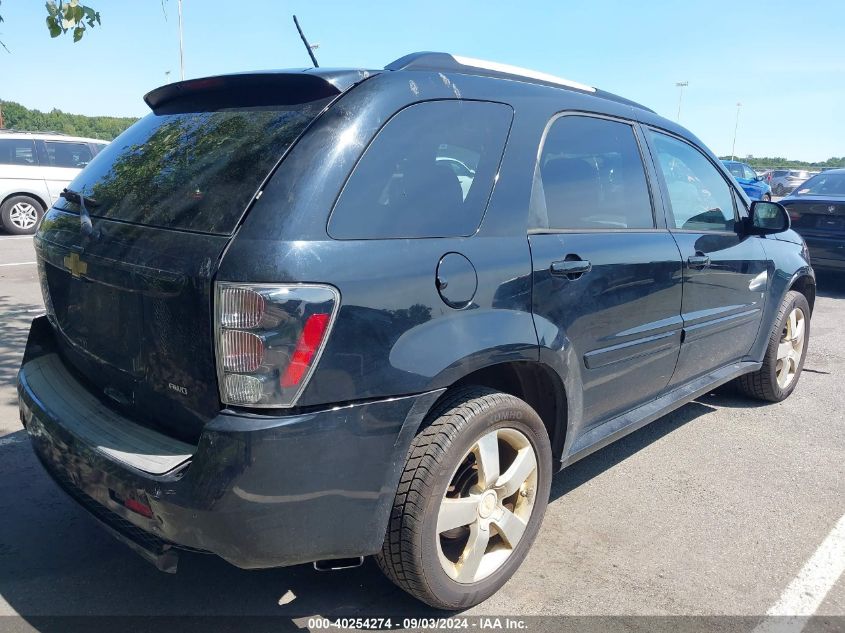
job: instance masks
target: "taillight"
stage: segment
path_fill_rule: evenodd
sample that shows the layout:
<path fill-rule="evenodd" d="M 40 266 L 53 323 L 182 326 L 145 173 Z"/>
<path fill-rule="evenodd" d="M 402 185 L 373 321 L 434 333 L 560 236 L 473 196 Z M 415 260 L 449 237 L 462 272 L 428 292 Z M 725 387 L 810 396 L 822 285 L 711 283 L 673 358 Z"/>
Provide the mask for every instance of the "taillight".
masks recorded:
<path fill-rule="evenodd" d="M 215 291 L 216 353 L 221 400 L 227 404 L 258 407 L 289 407 L 294 405 L 312 374 L 329 334 L 339 303 L 339 294 L 333 287 L 321 285 L 278 285 L 217 282 Z"/>

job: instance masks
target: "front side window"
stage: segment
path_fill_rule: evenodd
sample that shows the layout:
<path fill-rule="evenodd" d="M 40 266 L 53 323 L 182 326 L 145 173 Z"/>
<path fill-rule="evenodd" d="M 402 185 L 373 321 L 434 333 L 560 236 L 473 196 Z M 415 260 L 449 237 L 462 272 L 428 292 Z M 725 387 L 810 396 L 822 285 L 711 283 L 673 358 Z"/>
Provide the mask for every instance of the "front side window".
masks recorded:
<path fill-rule="evenodd" d="M 738 179 L 745 178 L 744 170 L 742 165 L 737 163 L 727 163 L 727 167 L 729 171 L 734 177 Z"/>
<path fill-rule="evenodd" d="M 756 180 L 757 176 L 756 172 L 747 165 L 743 165 L 744 174 L 744 178 L 751 180 Z"/>
<path fill-rule="evenodd" d="M 37 164 L 34 141 L 22 139 L 0 139 L 0 164 L 24 166 L 36 166 Z"/>
<path fill-rule="evenodd" d="M 86 167 L 93 157 L 91 150 L 87 143 L 64 142 L 45 141 L 49 166 L 80 169 Z"/>
<path fill-rule="evenodd" d="M 451 100 L 420 103 L 407 107 L 394 116 L 376 136 L 356 166 L 338 199 L 329 221 L 329 234 L 336 239 L 379 239 L 470 236 L 478 229 L 494 184 L 512 119 L 511 107 L 497 103 Z"/>
<path fill-rule="evenodd" d="M 718 170 L 703 153 L 687 143 L 665 134 L 648 131 L 655 149 L 658 166 L 663 175 L 669 196 L 670 208 L 669 220 L 677 229 L 700 231 L 734 231 L 735 215 L 731 188 Z"/>
<path fill-rule="evenodd" d="M 531 228 L 571 230 L 588 229 L 641 229 L 654 227 L 652 207 L 644 168 L 634 131 L 630 124 L 594 117 L 570 115 L 557 118 L 547 133 L 538 165 L 539 185 L 536 181 L 532 198 Z"/>

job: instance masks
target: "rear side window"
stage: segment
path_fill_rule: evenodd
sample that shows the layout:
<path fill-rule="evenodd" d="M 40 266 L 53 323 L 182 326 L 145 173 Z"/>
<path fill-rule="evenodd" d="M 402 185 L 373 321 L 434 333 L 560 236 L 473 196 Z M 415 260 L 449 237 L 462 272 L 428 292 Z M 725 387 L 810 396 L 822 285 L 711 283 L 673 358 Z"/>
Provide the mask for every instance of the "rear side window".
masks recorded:
<path fill-rule="evenodd" d="M 48 161 L 49 165 L 55 167 L 82 169 L 90 163 L 93 157 L 91 149 L 87 143 L 45 141 Z"/>
<path fill-rule="evenodd" d="M 286 150 L 328 103 L 328 98 L 303 104 L 154 114 L 147 115 L 102 149 L 87 168 L 72 181 L 69 188 L 93 199 L 95 203 L 87 206 L 91 215 L 140 224 L 220 234 L 231 233 L 260 185 Z M 76 211 L 76 205 L 61 199 L 56 205 Z"/>
<path fill-rule="evenodd" d="M 379 239 L 470 236 L 479 228 L 494 183 L 512 119 L 512 111 L 509 106 L 497 103 L 451 100 L 419 103 L 401 110 L 380 131 L 360 159 L 339 197 L 329 222 L 328 233 L 336 239 Z"/>
<path fill-rule="evenodd" d="M 734 231 L 735 213 L 731 188 L 718 170 L 703 153 L 685 142 L 660 133 L 649 131 L 657 156 L 658 165 L 663 174 L 670 201 L 670 220 L 677 229 L 699 231 Z"/>
<path fill-rule="evenodd" d="M 545 139 L 538 168 L 540 187 L 536 183 L 532 200 L 532 229 L 641 229 L 654 227 L 652 207 L 642 159 L 632 125 L 600 118 L 580 116 L 562 116 L 553 123 Z"/>
<path fill-rule="evenodd" d="M 0 164 L 26 166 L 36 166 L 37 164 L 34 141 L 22 139 L 0 139 Z"/>

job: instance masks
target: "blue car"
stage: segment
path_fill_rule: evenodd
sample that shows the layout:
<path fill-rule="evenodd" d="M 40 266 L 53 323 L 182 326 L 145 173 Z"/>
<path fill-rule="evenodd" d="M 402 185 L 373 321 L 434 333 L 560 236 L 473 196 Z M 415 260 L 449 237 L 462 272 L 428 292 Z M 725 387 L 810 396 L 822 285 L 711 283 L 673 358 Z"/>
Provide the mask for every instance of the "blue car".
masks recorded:
<path fill-rule="evenodd" d="M 761 200 L 770 201 L 772 192 L 770 185 L 763 180 L 750 166 L 744 163 L 736 161 L 722 161 L 725 166 L 735 178 L 737 182 L 752 200 Z"/>

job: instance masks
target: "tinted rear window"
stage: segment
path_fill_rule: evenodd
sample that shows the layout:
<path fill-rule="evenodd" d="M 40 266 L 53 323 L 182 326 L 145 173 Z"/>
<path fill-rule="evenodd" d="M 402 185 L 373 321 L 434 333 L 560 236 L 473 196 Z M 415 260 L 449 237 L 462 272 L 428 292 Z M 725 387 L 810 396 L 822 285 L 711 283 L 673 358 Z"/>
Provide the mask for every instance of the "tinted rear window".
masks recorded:
<path fill-rule="evenodd" d="M 260 184 L 287 149 L 329 101 L 325 99 L 300 105 L 225 109 L 212 112 L 192 112 L 145 116 L 100 151 L 87 168 L 72 181 L 69 188 L 93 199 L 97 203 L 87 208 L 92 215 L 147 225 L 223 234 L 231 233 Z M 56 206 L 76 210 L 77 206 L 62 200 Z"/>
<path fill-rule="evenodd" d="M 795 195 L 822 195 L 845 196 L 845 173 L 833 173 L 827 174 L 823 173 L 813 177 L 809 180 L 801 185 L 795 193 Z"/>
<path fill-rule="evenodd" d="M 420 103 L 408 107 L 396 114 L 378 134 L 365 152 L 340 195 L 329 222 L 329 234 L 338 239 L 376 239 L 468 236 L 475 232 L 480 224 L 498 169 L 512 118 L 510 106 L 497 103 L 450 100 Z"/>

